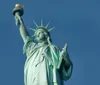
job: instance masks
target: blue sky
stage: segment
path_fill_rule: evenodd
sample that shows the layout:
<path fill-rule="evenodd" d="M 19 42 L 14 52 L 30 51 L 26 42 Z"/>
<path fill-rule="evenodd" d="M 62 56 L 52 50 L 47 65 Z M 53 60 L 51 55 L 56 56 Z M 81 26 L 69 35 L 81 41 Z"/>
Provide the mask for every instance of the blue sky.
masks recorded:
<path fill-rule="evenodd" d="M 54 26 L 55 28 L 51 33 L 52 40 L 54 44 L 61 48 L 63 48 L 64 45 L 67 41 L 68 46 L 68 50 L 69 54 L 74 66 L 73 71 L 72 77 L 67 82 L 66 80 L 65 85 L 100 85 L 100 65 L 99 67 L 100 61 L 100 11 L 100 0 L 26 0 L 28 1 L 20 0 L 12 0 L 8 1 L 4 0 L 1 0 L 0 11 L 1 9 L 0 18 L 0 45 L 0 85 L 23 85 L 24 83 L 24 72 L 23 74 L 24 67 L 24 63 L 26 58 L 23 54 L 23 42 L 20 36 L 19 32 L 19 28 L 15 26 L 14 16 L 12 15 L 12 11 L 16 3 L 24 4 L 24 8 L 25 12 L 23 16 L 24 21 L 27 28 L 36 26 L 32 23 L 34 19 L 39 25 L 42 17 L 44 20 L 44 25 L 46 25 L 50 20 L 51 22 L 49 28 L 53 27 Z M 34 34 L 29 30 L 28 30 L 31 35 Z"/>

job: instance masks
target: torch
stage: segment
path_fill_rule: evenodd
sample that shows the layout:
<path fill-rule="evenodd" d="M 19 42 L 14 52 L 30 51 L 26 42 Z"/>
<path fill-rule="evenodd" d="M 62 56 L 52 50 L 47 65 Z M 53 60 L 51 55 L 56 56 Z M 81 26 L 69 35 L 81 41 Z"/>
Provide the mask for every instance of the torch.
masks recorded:
<path fill-rule="evenodd" d="M 23 5 L 19 4 L 16 4 L 14 9 L 13 10 L 13 15 L 15 16 L 16 20 L 17 20 L 20 20 L 15 22 L 17 23 L 15 24 L 18 25 L 23 22 L 22 21 L 21 17 L 24 13 Z M 20 23 L 18 22 L 20 21 L 20 22 Z"/>

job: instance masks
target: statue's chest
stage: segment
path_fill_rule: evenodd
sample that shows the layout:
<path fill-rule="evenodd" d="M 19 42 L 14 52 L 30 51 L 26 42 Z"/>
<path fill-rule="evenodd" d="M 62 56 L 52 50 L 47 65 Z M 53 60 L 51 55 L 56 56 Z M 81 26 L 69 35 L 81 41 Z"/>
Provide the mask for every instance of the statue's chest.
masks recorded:
<path fill-rule="evenodd" d="M 31 49 L 30 48 L 29 57 L 27 57 L 26 64 L 28 65 L 32 65 L 30 66 L 36 65 L 42 62 L 44 58 L 44 54 L 43 56 L 44 52 L 44 48 L 43 47 L 37 48 L 39 47 Z"/>

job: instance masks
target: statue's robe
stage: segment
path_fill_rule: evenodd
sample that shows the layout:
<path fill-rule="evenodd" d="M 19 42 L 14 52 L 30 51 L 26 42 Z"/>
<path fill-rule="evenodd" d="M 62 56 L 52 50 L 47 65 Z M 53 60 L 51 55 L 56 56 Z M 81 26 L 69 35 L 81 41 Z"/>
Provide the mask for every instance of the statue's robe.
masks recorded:
<path fill-rule="evenodd" d="M 25 85 L 63 85 L 63 82 L 62 82 L 65 78 L 65 80 L 69 78 L 71 76 L 72 70 L 72 65 L 69 65 L 71 66 L 67 68 L 69 69 L 65 69 L 66 65 L 65 67 L 63 63 L 61 66 L 62 67 L 58 69 L 58 65 L 60 57 L 60 51 L 56 46 L 52 45 L 48 45 L 48 44 L 49 43 L 45 42 L 41 44 L 38 44 L 34 43 L 34 41 L 29 37 L 27 37 L 27 39 L 25 43 L 24 42 L 23 52 L 26 54 L 27 58 L 25 63 L 24 72 L 24 81 Z"/>

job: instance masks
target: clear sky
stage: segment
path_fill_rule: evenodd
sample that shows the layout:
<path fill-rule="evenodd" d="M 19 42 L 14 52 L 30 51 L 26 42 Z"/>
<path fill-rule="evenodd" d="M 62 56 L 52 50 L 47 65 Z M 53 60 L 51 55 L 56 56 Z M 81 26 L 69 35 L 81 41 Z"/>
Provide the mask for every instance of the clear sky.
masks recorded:
<path fill-rule="evenodd" d="M 23 4 L 25 12 L 23 16 L 24 21 L 27 28 L 34 27 L 33 20 L 35 20 L 39 25 L 42 17 L 44 20 L 44 25 L 45 25 L 50 21 L 52 22 L 49 26 L 50 28 L 54 26 L 55 28 L 51 33 L 52 40 L 54 44 L 61 48 L 63 47 L 66 42 L 67 42 L 68 46 L 68 50 L 69 54 L 74 66 L 73 71 L 72 77 L 67 81 L 65 81 L 65 85 L 100 85 L 100 0 L 7 0 L 0 0 L 0 28 L 0 85 L 24 85 L 24 72 L 23 74 L 24 68 L 24 64 L 26 57 L 23 53 L 23 42 L 20 36 L 19 29 L 15 24 L 14 17 L 12 14 L 12 10 L 13 10 L 15 4 L 18 3 Z M 28 30 L 31 35 L 32 35 L 32 31 Z"/>

